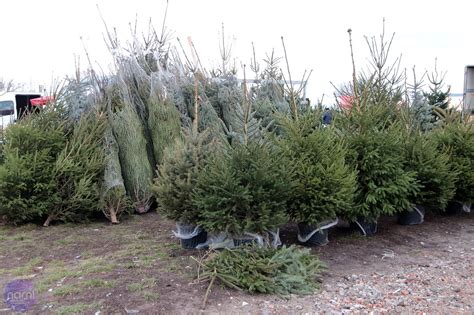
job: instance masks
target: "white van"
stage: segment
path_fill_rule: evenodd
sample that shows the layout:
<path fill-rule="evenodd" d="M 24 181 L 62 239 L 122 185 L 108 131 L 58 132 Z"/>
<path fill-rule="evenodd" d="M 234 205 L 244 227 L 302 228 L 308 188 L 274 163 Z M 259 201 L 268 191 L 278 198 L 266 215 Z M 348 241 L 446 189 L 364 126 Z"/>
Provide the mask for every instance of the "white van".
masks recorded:
<path fill-rule="evenodd" d="M 15 122 L 16 120 L 20 118 L 26 113 L 32 110 L 33 106 L 30 100 L 43 96 L 39 93 L 15 92 L 8 92 L 3 94 L 0 93 L 0 133 L 4 129 L 10 124 Z"/>

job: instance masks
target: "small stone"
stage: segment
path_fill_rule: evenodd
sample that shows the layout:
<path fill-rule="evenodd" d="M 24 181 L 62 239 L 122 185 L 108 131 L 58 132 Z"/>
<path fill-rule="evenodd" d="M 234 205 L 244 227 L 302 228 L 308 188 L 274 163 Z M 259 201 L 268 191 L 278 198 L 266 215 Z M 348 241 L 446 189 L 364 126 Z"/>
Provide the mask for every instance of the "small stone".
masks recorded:
<path fill-rule="evenodd" d="M 242 306 L 246 306 L 250 303 L 248 303 L 244 301 L 243 303 L 242 301 Z"/>
<path fill-rule="evenodd" d="M 403 290 L 402 289 L 401 294 L 405 296 L 409 294 L 409 291 L 407 290 Z"/>
<path fill-rule="evenodd" d="M 461 289 L 460 288 L 456 288 L 452 290 L 457 293 L 461 292 Z"/>
<path fill-rule="evenodd" d="M 303 308 L 303 306 L 302 305 L 299 305 L 295 306 L 295 309 L 298 310 L 302 310 Z"/>

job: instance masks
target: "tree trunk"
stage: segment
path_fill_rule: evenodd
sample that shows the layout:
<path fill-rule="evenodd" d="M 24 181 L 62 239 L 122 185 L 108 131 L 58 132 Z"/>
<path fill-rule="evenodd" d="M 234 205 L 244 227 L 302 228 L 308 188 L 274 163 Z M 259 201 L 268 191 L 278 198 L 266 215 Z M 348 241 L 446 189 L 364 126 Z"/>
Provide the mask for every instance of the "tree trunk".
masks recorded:
<path fill-rule="evenodd" d="M 48 227 L 50 224 L 54 219 L 55 218 L 51 215 L 49 215 L 47 219 L 44 223 L 43 225 L 44 227 Z"/>
<path fill-rule="evenodd" d="M 119 222 L 117 218 L 117 217 L 115 209 L 111 208 L 109 209 L 110 213 L 110 220 L 112 224 L 118 224 Z"/>

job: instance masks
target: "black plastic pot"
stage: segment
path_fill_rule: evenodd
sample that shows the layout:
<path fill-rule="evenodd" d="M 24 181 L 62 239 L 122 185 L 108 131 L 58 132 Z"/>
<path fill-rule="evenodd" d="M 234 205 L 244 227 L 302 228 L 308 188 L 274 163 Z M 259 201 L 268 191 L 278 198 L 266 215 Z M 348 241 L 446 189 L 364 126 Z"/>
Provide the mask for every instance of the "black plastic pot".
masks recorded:
<path fill-rule="evenodd" d="M 188 239 L 181 238 L 180 240 L 182 248 L 185 249 L 195 249 L 197 245 L 201 244 L 206 242 L 207 238 L 207 232 L 203 230 L 200 232 L 195 236 Z"/>
<path fill-rule="evenodd" d="M 329 243 L 328 236 L 329 227 L 325 228 L 318 228 L 314 226 L 304 223 L 298 223 L 298 241 L 302 244 L 306 246 L 323 246 Z M 338 223 L 335 221 L 334 224 L 328 224 L 332 226 Z"/>
<path fill-rule="evenodd" d="M 319 229 L 316 227 L 303 223 L 298 223 L 298 239 L 300 243 L 306 246 L 312 246 L 310 247 L 319 246 L 323 246 L 328 244 L 328 229 Z M 312 233 L 314 233 L 306 241 L 302 241 L 301 236 L 305 238 Z"/>
<path fill-rule="evenodd" d="M 422 206 L 416 205 L 418 206 L 413 207 L 413 209 L 409 211 L 404 211 L 398 214 L 397 222 L 401 225 L 417 225 L 423 223 L 424 221 L 425 212 L 426 212 L 424 207 Z"/>
<path fill-rule="evenodd" d="M 464 204 L 462 202 L 458 201 L 450 201 L 447 206 L 445 213 L 447 215 L 459 215 L 463 213 L 463 208 Z"/>
<path fill-rule="evenodd" d="M 374 235 L 377 231 L 377 222 L 375 221 L 371 221 L 364 218 L 359 218 L 355 221 L 350 223 L 351 228 L 355 230 L 360 232 L 363 236 L 369 236 Z"/>

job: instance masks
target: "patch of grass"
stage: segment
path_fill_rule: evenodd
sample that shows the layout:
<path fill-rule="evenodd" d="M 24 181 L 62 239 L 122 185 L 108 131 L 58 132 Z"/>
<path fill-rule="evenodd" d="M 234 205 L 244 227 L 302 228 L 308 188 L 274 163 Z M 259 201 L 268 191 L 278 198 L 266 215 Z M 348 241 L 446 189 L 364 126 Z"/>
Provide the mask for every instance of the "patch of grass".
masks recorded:
<path fill-rule="evenodd" d="M 159 294 L 155 292 L 146 291 L 142 293 L 142 297 L 147 301 L 150 302 L 159 300 L 160 296 Z"/>
<path fill-rule="evenodd" d="M 79 243 L 88 242 L 89 240 L 88 235 L 84 233 L 84 234 L 71 233 L 71 231 L 67 231 L 69 232 L 64 232 L 68 234 L 66 237 L 62 237 L 56 241 L 57 244 L 65 246 L 68 245 L 75 245 Z M 77 230 L 77 225 L 76 228 Z"/>
<path fill-rule="evenodd" d="M 69 285 L 64 285 L 60 287 L 53 289 L 53 293 L 52 293 L 54 296 L 65 297 L 65 296 L 78 294 L 84 291 L 85 290 L 77 285 L 71 284 Z"/>
<path fill-rule="evenodd" d="M 100 257 L 94 257 L 92 258 L 86 259 L 82 261 L 81 262 L 76 268 L 80 270 L 82 276 L 83 275 L 90 274 L 92 273 L 109 272 L 114 270 L 116 266 L 112 263 L 108 262 L 108 260 Z"/>
<path fill-rule="evenodd" d="M 78 264 L 68 265 L 62 261 L 55 261 L 48 264 L 45 269 L 43 276 L 36 286 L 38 292 L 43 292 L 50 288 L 62 279 L 69 278 L 77 278 L 91 274 L 102 272 L 114 271 L 115 265 L 105 262 L 99 258 L 92 258 L 79 262 Z M 94 284 L 100 283 L 98 281 Z"/>
<path fill-rule="evenodd" d="M 92 279 L 88 280 L 81 282 L 81 286 L 83 286 L 89 288 L 112 288 L 116 286 L 116 283 L 113 281 L 109 281 L 101 279 Z"/>
<path fill-rule="evenodd" d="M 28 240 L 30 236 L 25 233 L 21 232 L 23 233 L 18 233 L 14 235 L 12 236 L 14 237 L 11 237 L 12 240 L 17 241 L 21 241 Z"/>
<path fill-rule="evenodd" d="M 41 265 L 43 262 L 42 258 L 38 257 L 37 257 L 30 260 L 24 265 L 11 270 L 11 274 L 15 276 L 25 276 L 33 272 L 33 267 Z"/>
<path fill-rule="evenodd" d="M 87 304 L 81 303 L 75 303 L 77 304 L 62 306 L 55 310 L 55 315 L 77 314 L 81 314 L 86 313 L 85 311 L 90 310 L 90 312 L 87 312 L 93 314 L 95 310 L 99 309 L 100 307 L 100 303 Z"/>
<path fill-rule="evenodd" d="M 139 282 L 132 283 L 127 285 L 127 290 L 131 292 L 139 292 L 145 290 L 151 289 L 155 287 L 157 282 L 155 278 L 145 278 L 147 279 L 143 279 Z"/>
<path fill-rule="evenodd" d="M 65 306 L 62 306 L 56 310 L 55 314 L 58 315 L 74 314 L 78 314 L 83 312 L 89 308 L 88 304 L 78 303 L 77 304 Z"/>

